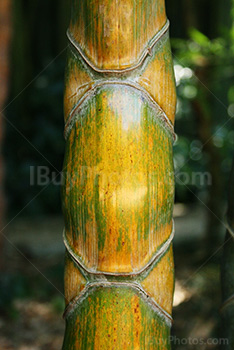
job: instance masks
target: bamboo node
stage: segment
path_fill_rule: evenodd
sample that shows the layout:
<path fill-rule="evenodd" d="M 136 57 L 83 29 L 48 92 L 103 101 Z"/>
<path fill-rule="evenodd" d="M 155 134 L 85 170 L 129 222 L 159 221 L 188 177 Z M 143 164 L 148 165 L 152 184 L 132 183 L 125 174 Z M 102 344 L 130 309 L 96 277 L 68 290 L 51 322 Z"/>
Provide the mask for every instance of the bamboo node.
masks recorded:
<path fill-rule="evenodd" d="M 132 71 L 136 69 L 140 66 L 141 66 L 144 61 L 149 53 L 149 48 L 151 52 L 151 50 L 167 32 L 169 28 L 170 24 L 168 18 L 165 24 L 156 34 L 149 42 L 146 48 L 144 49 L 139 57 L 138 61 L 136 62 L 132 65 L 126 68 L 114 69 L 102 69 L 94 65 L 85 54 L 78 43 L 76 42 L 71 33 L 69 29 L 67 31 L 67 36 L 69 41 L 72 45 L 78 52 L 83 59 L 90 68 L 95 71 L 101 73 L 108 73 L 113 74 L 124 73 Z"/>
<path fill-rule="evenodd" d="M 102 87 L 106 85 L 120 85 L 124 86 L 124 85 L 141 92 L 150 103 L 153 109 L 157 109 L 160 113 L 159 117 L 163 122 L 165 126 L 170 133 L 175 143 L 176 137 L 174 132 L 173 125 L 162 108 L 158 104 L 150 95 L 146 90 L 136 83 L 131 81 L 125 80 L 101 80 L 94 84 L 91 89 L 87 91 L 84 95 L 78 102 L 71 111 L 64 128 L 64 135 L 65 139 L 67 139 L 72 128 L 77 118 L 78 113 L 82 108 L 84 103 L 88 101 L 88 99 L 93 97 L 96 93 L 98 88 Z"/>
<path fill-rule="evenodd" d="M 174 225 L 174 220 L 172 220 L 172 230 L 170 236 L 156 252 L 146 265 L 137 271 L 135 272 L 115 272 L 95 271 L 88 268 L 87 268 L 80 258 L 73 250 L 68 241 L 66 237 L 65 229 L 64 228 L 63 234 L 64 244 L 68 253 L 71 258 L 81 271 L 84 275 L 88 273 L 90 275 L 94 277 L 100 276 L 109 277 L 107 276 L 124 277 L 132 277 L 134 278 L 138 276 L 147 271 L 151 270 L 151 267 L 166 253 L 170 246 L 174 237 L 175 230 Z"/>
<path fill-rule="evenodd" d="M 87 298 L 90 294 L 98 288 L 130 288 L 134 290 L 145 300 L 148 305 L 152 307 L 155 312 L 161 317 L 163 317 L 170 327 L 173 320 L 171 315 L 165 310 L 151 297 L 147 293 L 141 285 L 135 282 L 116 282 L 110 281 L 112 282 L 89 282 L 79 295 L 75 297 L 67 306 L 63 314 L 63 318 L 68 318 L 75 309 L 77 305 L 81 304 L 83 300 Z"/>

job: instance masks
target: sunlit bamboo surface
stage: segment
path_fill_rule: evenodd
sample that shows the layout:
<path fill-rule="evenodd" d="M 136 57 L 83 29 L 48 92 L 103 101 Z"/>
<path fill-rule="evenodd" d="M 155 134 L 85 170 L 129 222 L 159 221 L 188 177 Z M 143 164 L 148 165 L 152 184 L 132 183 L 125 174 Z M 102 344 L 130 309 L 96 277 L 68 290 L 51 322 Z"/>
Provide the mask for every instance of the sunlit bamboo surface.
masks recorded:
<path fill-rule="evenodd" d="M 169 341 L 174 283 L 174 271 L 172 245 L 174 230 L 172 219 L 174 195 L 174 180 L 172 150 L 174 135 L 173 129 L 176 99 L 173 70 L 168 30 L 170 25 L 166 17 L 164 0 L 73 0 L 71 21 L 68 31 L 69 45 L 65 84 L 65 126 L 66 148 L 64 164 L 63 209 L 65 220 L 64 240 L 66 248 L 65 283 L 66 308 L 65 312 L 66 328 L 63 350 L 91 350 L 170 349 Z"/>

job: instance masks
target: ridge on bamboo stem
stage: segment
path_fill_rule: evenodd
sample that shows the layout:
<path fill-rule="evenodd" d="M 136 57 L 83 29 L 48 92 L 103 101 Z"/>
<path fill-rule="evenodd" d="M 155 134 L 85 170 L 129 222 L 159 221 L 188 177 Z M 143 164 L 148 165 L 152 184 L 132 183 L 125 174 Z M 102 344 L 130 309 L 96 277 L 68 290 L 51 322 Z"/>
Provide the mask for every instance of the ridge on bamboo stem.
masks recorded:
<path fill-rule="evenodd" d="M 63 349 L 170 349 L 169 340 L 174 282 L 173 252 L 171 244 L 174 232 L 172 217 L 174 194 L 174 182 L 172 152 L 174 115 L 175 111 L 175 89 L 167 23 L 163 0 L 136 1 L 87 1 L 72 0 L 72 17 L 68 35 L 70 42 L 65 82 L 65 136 L 67 140 L 64 164 L 63 209 L 65 220 L 64 240 L 67 251 L 65 267 L 66 329 Z"/>

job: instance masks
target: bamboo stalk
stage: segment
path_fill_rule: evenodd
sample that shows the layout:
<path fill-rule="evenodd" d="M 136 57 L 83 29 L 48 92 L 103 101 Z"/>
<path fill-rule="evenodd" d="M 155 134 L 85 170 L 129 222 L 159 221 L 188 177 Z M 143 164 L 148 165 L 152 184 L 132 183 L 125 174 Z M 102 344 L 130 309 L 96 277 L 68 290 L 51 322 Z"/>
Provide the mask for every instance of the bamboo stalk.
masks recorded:
<path fill-rule="evenodd" d="M 65 266 L 66 327 L 63 350 L 110 349 L 170 349 L 169 341 L 174 283 L 174 272 L 172 242 L 174 231 L 172 217 L 174 194 L 174 181 L 172 151 L 174 136 L 173 128 L 176 99 L 173 70 L 164 0 L 104 0 L 100 1 L 86 0 L 72 0 L 72 15 L 68 36 L 70 42 L 65 82 L 65 136 L 67 141 L 64 162 L 63 209 L 65 221 L 64 240 L 67 252 Z"/>
<path fill-rule="evenodd" d="M 234 160 L 231 173 L 228 201 L 227 224 L 228 229 L 226 234 L 224 246 L 223 253 L 221 268 L 222 295 L 223 304 L 221 309 L 223 321 L 223 334 L 227 341 L 224 344 L 223 348 L 226 350 L 232 350 L 234 347 L 234 317 L 233 319 L 234 311 L 234 273 L 233 275 L 234 267 Z"/>

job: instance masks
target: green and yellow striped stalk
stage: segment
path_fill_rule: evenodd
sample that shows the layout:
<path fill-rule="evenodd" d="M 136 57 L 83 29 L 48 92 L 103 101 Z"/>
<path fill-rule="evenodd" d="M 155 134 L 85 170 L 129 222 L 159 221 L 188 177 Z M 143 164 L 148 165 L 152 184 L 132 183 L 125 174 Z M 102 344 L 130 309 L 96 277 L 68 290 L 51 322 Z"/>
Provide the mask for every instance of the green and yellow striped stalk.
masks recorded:
<path fill-rule="evenodd" d="M 63 350 L 131 350 L 170 349 L 169 341 L 174 283 L 174 272 L 172 242 L 174 231 L 172 217 L 174 194 L 174 182 L 172 148 L 174 137 L 173 129 L 176 99 L 173 70 L 164 0 L 72 0 L 72 16 L 68 33 L 69 45 L 65 84 L 65 136 L 67 141 L 64 164 L 63 209 L 65 220 L 64 240 L 66 249 L 65 286 L 66 309 L 65 313 L 66 327 Z"/>

